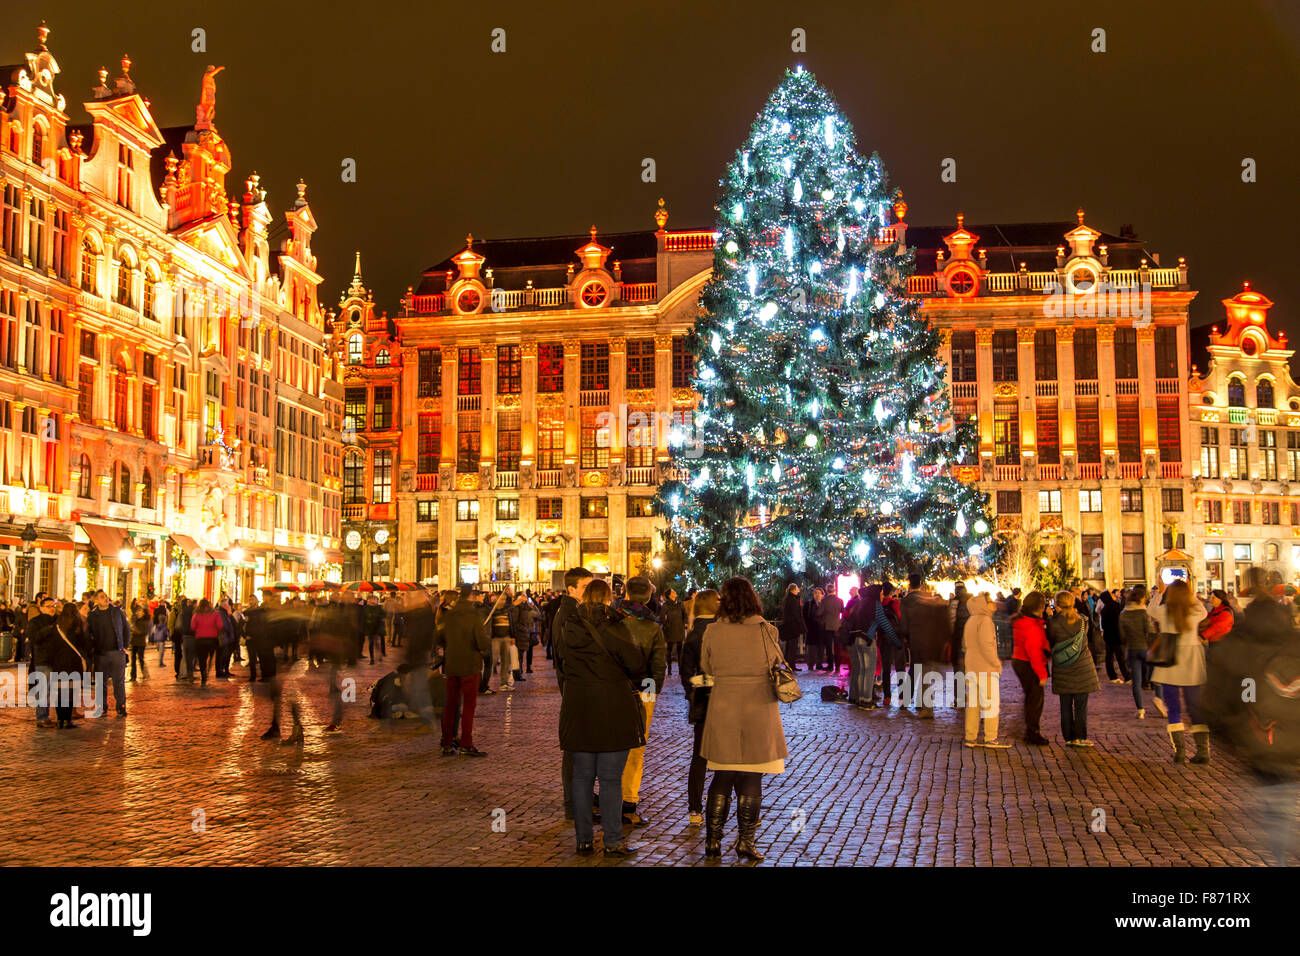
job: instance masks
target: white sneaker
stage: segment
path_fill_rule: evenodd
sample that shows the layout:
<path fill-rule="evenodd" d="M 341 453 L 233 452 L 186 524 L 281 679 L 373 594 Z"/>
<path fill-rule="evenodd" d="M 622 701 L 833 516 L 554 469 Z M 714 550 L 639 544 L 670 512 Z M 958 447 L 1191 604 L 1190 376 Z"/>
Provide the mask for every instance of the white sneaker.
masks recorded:
<path fill-rule="evenodd" d="M 992 740 L 985 740 L 983 747 L 990 749 L 1010 749 L 1012 745 L 1010 742 L 1000 738 L 996 738 Z"/>
<path fill-rule="evenodd" d="M 1158 713 L 1163 717 L 1168 717 L 1168 711 L 1166 705 L 1161 697 L 1154 697 L 1153 703 Z"/>
<path fill-rule="evenodd" d="M 1137 719 L 1141 720 L 1146 718 L 1146 712 L 1144 708 L 1140 708 L 1137 712 Z"/>
<path fill-rule="evenodd" d="M 1122 685 L 1126 682 L 1121 678 L 1115 678 L 1110 681 L 1111 684 L 1116 685 Z"/>

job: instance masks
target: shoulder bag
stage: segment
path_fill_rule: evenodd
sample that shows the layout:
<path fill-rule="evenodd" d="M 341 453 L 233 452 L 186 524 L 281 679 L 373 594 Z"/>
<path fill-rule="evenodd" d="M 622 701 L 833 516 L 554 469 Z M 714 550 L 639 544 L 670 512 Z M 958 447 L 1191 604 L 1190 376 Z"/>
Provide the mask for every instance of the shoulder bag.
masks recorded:
<path fill-rule="evenodd" d="M 779 702 L 790 703 L 799 700 L 802 696 L 802 691 L 792 669 L 777 649 L 777 659 L 773 660 L 768 650 L 769 637 L 767 631 L 768 625 L 765 620 L 760 626 L 762 631 L 765 654 L 768 665 L 769 677 L 775 697 Z"/>

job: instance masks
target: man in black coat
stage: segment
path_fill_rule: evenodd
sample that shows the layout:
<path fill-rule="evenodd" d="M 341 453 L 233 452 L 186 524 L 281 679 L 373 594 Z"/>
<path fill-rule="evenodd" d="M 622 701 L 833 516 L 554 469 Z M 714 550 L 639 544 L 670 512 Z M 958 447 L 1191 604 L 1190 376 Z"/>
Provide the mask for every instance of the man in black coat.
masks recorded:
<path fill-rule="evenodd" d="M 456 605 L 442 615 L 437 628 L 436 645 L 442 649 L 443 668 L 446 680 L 446 700 L 443 714 L 441 747 L 443 756 L 463 755 L 473 757 L 483 757 L 487 754 L 474 746 L 472 738 L 474 717 L 484 656 L 490 649 L 488 626 L 479 609 L 471 600 L 472 588 L 465 584 Z"/>
<path fill-rule="evenodd" d="M 18 617 L 24 619 L 28 641 L 31 652 L 33 672 L 45 675 L 45 697 L 39 701 L 36 707 L 36 724 L 38 728 L 50 728 L 56 725 L 49 717 L 49 704 L 52 688 L 49 678 L 52 663 L 53 641 L 60 640 L 56 631 L 56 617 L 59 603 L 47 594 L 41 593 L 36 600 L 39 612 L 37 616 L 27 621 L 26 609 L 20 609 Z"/>
<path fill-rule="evenodd" d="M 553 617 L 551 632 L 551 642 L 557 682 L 562 696 L 564 688 L 563 653 L 563 636 L 566 623 L 572 615 L 578 613 L 578 603 L 594 576 L 586 567 L 574 567 L 567 571 L 564 578 L 566 591 Z M 562 781 L 565 816 L 566 820 L 573 820 L 572 781 L 572 756 L 565 750 L 562 757 Z M 593 802 L 593 807 L 598 807 L 599 803 Z"/>
<path fill-rule="evenodd" d="M 105 680 L 112 682 L 118 718 L 127 716 L 125 685 L 125 674 L 130 637 L 129 624 L 122 609 L 110 603 L 107 593 L 101 589 L 95 593 L 95 605 L 88 615 L 87 628 L 93 651 L 96 676 L 96 716 L 102 716 L 106 708 Z"/>
<path fill-rule="evenodd" d="M 659 612 L 660 620 L 667 645 L 666 673 L 670 675 L 673 661 L 680 658 L 681 648 L 685 638 L 685 610 L 675 589 L 670 587 L 665 591 L 662 605 Z"/>

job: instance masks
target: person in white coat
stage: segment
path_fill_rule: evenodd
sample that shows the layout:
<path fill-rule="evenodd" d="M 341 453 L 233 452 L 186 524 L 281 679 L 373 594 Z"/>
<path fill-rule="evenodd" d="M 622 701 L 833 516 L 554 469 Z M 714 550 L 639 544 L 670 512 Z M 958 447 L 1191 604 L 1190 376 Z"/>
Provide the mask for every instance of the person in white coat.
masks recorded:
<path fill-rule="evenodd" d="M 986 593 L 979 593 L 967 598 L 966 608 L 969 613 L 962 628 L 962 650 L 964 662 L 965 688 L 964 746 L 970 748 L 981 746 L 979 739 L 981 719 L 984 733 L 983 747 L 994 749 L 1007 749 L 1011 744 L 998 737 L 1000 705 L 1000 680 L 1003 665 L 998 653 L 996 631 L 993 616 L 995 605 Z"/>
<path fill-rule="evenodd" d="M 1165 706 L 1168 729 L 1176 763 L 1185 763 L 1184 748 L 1185 733 L 1191 732 L 1197 749 L 1192 763 L 1209 763 L 1209 726 L 1203 721 L 1200 705 L 1201 690 L 1206 683 L 1207 675 L 1204 642 L 1198 633 L 1198 625 L 1207 615 L 1206 609 L 1195 597 L 1187 581 L 1178 580 L 1163 590 L 1157 590 L 1147 609 L 1159 634 L 1177 634 L 1175 661 L 1172 666 L 1157 666 L 1153 668 L 1152 681 L 1159 685 L 1161 698 Z M 1182 705 L 1186 701 L 1188 722 L 1184 721 Z"/>

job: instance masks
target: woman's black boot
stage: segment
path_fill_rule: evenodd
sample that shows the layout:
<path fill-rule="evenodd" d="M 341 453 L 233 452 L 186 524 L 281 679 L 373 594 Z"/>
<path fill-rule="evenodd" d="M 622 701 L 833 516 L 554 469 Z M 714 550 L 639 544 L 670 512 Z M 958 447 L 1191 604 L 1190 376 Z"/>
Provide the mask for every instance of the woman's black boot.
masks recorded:
<path fill-rule="evenodd" d="M 758 849 L 755 842 L 761 807 L 761 797 L 741 795 L 737 799 L 738 828 L 740 836 L 736 846 L 736 851 L 739 856 L 757 863 L 764 861 L 764 856 Z"/>
<path fill-rule="evenodd" d="M 722 836 L 730 810 L 730 795 L 726 793 L 713 794 L 709 793 L 707 801 L 705 818 L 706 824 L 706 832 L 705 857 L 720 857 Z"/>

